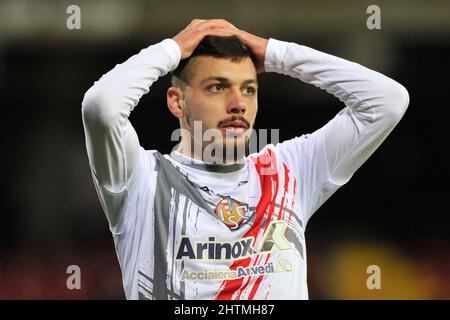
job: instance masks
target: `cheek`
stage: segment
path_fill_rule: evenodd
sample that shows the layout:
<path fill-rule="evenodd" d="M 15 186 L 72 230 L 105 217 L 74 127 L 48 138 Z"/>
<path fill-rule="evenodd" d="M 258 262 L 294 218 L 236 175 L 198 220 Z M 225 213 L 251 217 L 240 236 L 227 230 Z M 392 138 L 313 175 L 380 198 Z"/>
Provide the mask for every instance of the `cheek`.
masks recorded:
<path fill-rule="evenodd" d="M 208 104 L 209 101 L 202 96 L 197 94 L 192 94 L 189 98 L 188 102 L 190 107 L 193 111 L 194 114 L 200 113 L 200 114 L 207 110 Z"/>
<path fill-rule="evenodd" d="M 193 110 L 192 114 L 197 116 L 200 118 L 214 118 L 215 115 L 218 114 L 218 110 L 222 106 L 223 102 L 223 98 L 218 97 L 206 96 L 198 94 L 200 95 L 192 95 L 189 100 L 189 107 Z"/>
<path fill-rule="evenodd" d="M 255 121 L 258 109 L 258 104 L 256 99 L 252 99 L 254 100 L 248 102 L 248 113 L 249 121 L 250 119 L 253 123 Z"/>
<path fill-rule="evenodd" d="M 211 108 L 210 104 L 206 101 L 197 97 L 191 96 L 186 102 L 187 110 L 189 110 L 189 115 L 191 124 L 193 125 L 195 121 L 201 121 L 203 130 L 211 127 L 214 123 L 213 119 L 215 114 L 211 112 Z"/>

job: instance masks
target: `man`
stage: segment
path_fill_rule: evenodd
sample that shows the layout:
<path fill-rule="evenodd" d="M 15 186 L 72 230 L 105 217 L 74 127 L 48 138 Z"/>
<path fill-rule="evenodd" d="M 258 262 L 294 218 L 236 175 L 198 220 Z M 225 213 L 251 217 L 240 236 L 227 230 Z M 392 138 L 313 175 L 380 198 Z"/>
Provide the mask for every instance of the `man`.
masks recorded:
<path fill-rule="evenodd" d="M 122 272 L 126 298 L 132 299 L 308 299 L 304 231 L 309 218 L 339 187 L 343 185 L 383 141 L 402 117 L 409 102 L 408 92 L 401 85 L 381 74 L 354 63 L 293 43 L 261 38 L 238 29 L 225 20 L 193 20 L 189 26 L 174 37 L 148 47 L 104 75 L 87 91 L 82 104 L 82 111 L 89 162 L 98 196 L 109 222 Z M 324 126 L 313 133 L 264 147 L 260 152 L 244 156 L 257 111 L 257 71 L 285 74 L 324 89 L 345 103 L 346 107 Z M 140 147 L 137 135 L 128 119 L 130 113 L 155 80 L 169 72 L 173 72 L 172 85 L 166 93 L 169 111 L 180 120 L 181 142 L 169 156 L 153 150 L 147 151 Z M 218 146 L 231 146 L 234 154 L 221 153 Z M 214 132 L 214 142 L 205 143 L 204 134 Z M 195 125 L 201 124 L 201 139 L 196 138 Z M 213 144 L 215 152 L 205 152 Z M 158 119 L 154 117 L 148 121 L 153 125 Z"/>

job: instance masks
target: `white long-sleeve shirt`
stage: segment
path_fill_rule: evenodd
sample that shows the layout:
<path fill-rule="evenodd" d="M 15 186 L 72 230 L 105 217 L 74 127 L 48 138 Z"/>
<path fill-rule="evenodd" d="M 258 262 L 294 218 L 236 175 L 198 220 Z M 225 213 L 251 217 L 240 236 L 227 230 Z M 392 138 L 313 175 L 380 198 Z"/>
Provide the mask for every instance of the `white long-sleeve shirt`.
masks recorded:
<path fill-rule="evenodd" d="M 285 74 L 325 90 L 345 103 L 345 107 L 323 127 L 312 133 L 266 147 L 257 154 L 250 155 L 242 165 L 209 166 L 191 158 L 191 164 L 186 164 L 186 157 L 177 152 L 167 155 L 140 147 L 138 137 L 128 118 L 131 112 L 155 80 L 176 68 L 180 60 L 180 49 L 175 41 L 167 39 L 143 50 L 104 75 L 86 92 L 82 105 L 82 111 L 89 162 L 98 196 L 109 222 L 123 276 L 124 289 L 128 299 L 308 299 L 304 231 L 309 218 L 337 189 L 348 181 L 353 174 L 378 147 L 401 119 L 409 103 L 407 90 L 394 80 L 360 65 L 301 45 L 269 39 L 264 64 L 266 72 Z M 266 174 L 269 167 L 275 169 Z"/>

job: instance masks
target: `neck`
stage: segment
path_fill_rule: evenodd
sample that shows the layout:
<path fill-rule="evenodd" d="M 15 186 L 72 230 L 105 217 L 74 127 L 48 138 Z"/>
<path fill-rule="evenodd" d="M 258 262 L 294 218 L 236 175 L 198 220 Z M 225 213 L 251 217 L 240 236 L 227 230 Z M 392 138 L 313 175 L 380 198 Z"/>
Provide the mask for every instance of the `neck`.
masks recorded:
<path fill-rule="evenodd" d="M 187 139 L 182 139 L 176 150 L 178 152 L 187 157 L 204 162 L 205 164 L 224 165 L 228 165 L 232 164 L 241 163 L 245 157 L 245 152 L 240 152 L 234 149 L 233 152 L 226 152 L 225 148 L 221 145 L 214 145 L 210 142 L 205 145 L 196 145 L 192 142 L 188 142 Z M 233 153 L 230 157 L 229 153 Z M 191 146 L 194 146 L 193 151 Z"/>

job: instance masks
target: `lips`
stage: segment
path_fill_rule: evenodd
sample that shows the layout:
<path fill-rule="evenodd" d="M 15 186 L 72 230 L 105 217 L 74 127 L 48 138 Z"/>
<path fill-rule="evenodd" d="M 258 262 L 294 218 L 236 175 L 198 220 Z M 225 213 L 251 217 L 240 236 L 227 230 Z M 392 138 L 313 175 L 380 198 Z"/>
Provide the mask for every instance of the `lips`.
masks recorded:
<path fill-rule="evenodd" d="M 248 129 L 248 125 L 243 121 L 239 120 L 236 120 L 225 123 L 220 127 L 224 128 L 237 128 Z"/>

